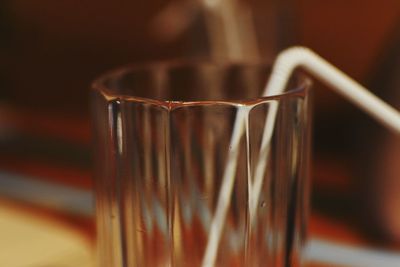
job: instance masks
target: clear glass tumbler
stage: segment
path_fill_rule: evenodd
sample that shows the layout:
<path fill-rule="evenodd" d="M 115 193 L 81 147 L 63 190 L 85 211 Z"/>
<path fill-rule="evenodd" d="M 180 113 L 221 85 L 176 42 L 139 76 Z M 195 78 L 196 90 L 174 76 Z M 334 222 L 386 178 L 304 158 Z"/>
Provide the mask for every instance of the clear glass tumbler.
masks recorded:
<path fill-rule="evenodd" d="M 308 90 L 311 83 L 300 74 L 293 77 L 285 94 L 269 97 L 260 97 L 271 69 L 264 65 L 193 63 L 166 63 L 124 68 L 103 76 L 93 83 L 93 109 L 96 143 L 96 204 L 98 235 L 98 266 L 107 267 L 200 266 L 204 267 L 223 266 L 256 266 L 285 267 L 302 265 L 301 253 L 305 235 L 308 201 L 308 164 L 310 109 Z M 274 104 L 277 109 L 272 137 L 265 139 L 265 123 Z"/>

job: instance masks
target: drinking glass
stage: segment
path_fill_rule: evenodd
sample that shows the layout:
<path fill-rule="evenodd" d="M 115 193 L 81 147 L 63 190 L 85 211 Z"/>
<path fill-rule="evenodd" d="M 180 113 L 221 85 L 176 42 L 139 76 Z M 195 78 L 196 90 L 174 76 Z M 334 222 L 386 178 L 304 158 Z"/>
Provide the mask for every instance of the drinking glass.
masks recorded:
<path fill-rule="evenodd" d="M 128 67 L 104 75 L 94 82 L 92 93 L 95 136 L 96 206 L 98 237 L 98 267 L 209 266 L 262 266 L 285 267 L 302 265 L 302 251 L 305 240 L 308 199 L 308 162 L 310 117 L 309 82 L 302 74 L 296 74 L 288 84 L 287 92 L 281 95 L 260 97 L 270 72 L 270 67 L 260 64 L 219 64 L 194 62 L 188 63 L 165 63 Z M 278 108 L 271 139 L 263 148 L 264 127 L 273 104 Z"/>

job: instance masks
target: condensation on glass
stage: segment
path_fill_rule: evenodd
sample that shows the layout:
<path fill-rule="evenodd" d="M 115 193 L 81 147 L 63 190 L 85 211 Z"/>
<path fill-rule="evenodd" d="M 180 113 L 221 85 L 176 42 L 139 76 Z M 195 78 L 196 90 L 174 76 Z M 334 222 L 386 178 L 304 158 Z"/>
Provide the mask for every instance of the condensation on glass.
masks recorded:
<path fill-rule="evenodd" d="M 96 198 L 98 241 L 98 267 L 201 266 L 218 200 L 229 153 L 233 149 L 230 145 L 236 116 L 241 109 L 249 110 L 245 119 L 246 126 L 239 143 L 232 194 L 216 256 L 215 266 L 265 266 L 278 267 L 301 266 L 301 253 L 304 246 L 308 200 L 308 154 L 310 106 L 308 93 L 309 81 L 299 74 L 289 83 L 286 94 L 265 98 L 260 97 L 269 74 L 269 68 L 261 65 L 233 64 L 229 65 L 169 63 L 127 68 L 107 74 L 96 81 L 93 86 L 93 113 L 96 142 L 95 151 L 96 173 Z M 278 103 L 278 110 L 275 126 L 256 210 L 254 223 L 250 223 L 249 199 L 254 183 L 254 173 L 259 163 L 261 142 L 266 118 L 272 103 Z"/>

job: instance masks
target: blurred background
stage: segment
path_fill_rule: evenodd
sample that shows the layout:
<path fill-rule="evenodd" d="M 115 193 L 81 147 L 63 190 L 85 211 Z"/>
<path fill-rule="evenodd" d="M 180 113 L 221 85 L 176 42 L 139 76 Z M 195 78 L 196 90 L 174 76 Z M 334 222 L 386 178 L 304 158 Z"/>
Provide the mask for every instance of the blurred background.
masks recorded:
<path fill-rule="evenodd" d="M 297 44 L 310 47 L 395 107 L 400 109 L 400 2 L 396 0 L 375 1 L 371 0 L 324 1 L 310 0 L 162 0 L 141 1 L 67 0 L 49 1 L 1 0 L 0 5 L 0 266 L 91 266 L 91 256 L 95 242 L 95 231 L 93 218 L 91 140 L 89 88 L 92 80 L 105 71 L 130 63 L 166 60 L 206 60 L 218 62 L 272 62 L 277 53 L 286 47 Z M 310 221 L 310 239 L 326 241 L 328 245 L 349 246 L 355 249 L 367 249 L 372 253 L 383 250 L 400 254 L 400 138 L 384 129 L 348 103 L 316 82 L 314 88 L 314 135 L 312 214 Z M 314 259 L 314 266 L 337 266 L 319 254 L 320 259 Z"/>

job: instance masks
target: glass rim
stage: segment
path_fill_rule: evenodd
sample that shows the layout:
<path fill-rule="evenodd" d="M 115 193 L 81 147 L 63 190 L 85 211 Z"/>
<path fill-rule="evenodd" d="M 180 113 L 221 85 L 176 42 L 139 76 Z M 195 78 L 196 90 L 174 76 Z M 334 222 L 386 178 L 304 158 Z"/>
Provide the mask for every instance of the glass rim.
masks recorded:
<path fill-rule="evenodd" d="M 168 107 L 208 105 L 222 105 L 245 106 L 251 106 L 266 102 L 277 101 L 281 101 L 288 98 L 295 97 L 304 97 L 307 93 L 312 84 L 311 79 L 306 76 L 295 73 L 291 76 L 296 76 L 300 78 L 298 84 L 294 87 L 287 90 L 282 93 L 269 96 L 261 96 L 253 98 L 226 100 L 198 100 L 192 101 L 170 100 L 167 99 L 163 100 L 137 96 L 115 92 L 113 89 L 105 85 L 105 82 L 116 77 L 121 77 L 126 74 L 133 73 L 138 71 L 160 69 L 170 69 L 179 67 L 222 68 L 235 66 L 256 67 L 265 67 L 269 70 L 271 70 L 271 64 L 263 62 L 228 62 L 224 63 L 200 60 L 187 61 L 179 60 L 173 61 L 160 61 L 143 63 L 131 64 L 115 68 L 100 75 L 92 82 L 91 89 L 100 93 L 108 100 L 120 100 L 151 104 Z"/>

